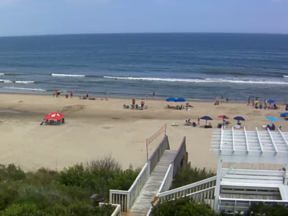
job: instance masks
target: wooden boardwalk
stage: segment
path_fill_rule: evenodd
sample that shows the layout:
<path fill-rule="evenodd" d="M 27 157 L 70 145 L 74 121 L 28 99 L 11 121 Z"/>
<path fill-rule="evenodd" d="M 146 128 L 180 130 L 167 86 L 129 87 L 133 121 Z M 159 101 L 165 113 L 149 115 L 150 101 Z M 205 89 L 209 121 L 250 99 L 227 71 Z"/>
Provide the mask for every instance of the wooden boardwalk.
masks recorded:
<path fill-rule="evenodd" d="M 139 195 L 136 199 L 130 210 L 131 215 L 130 213 L 129 215 L 138 216 L 145 216 L 149 210 L 151 206 L 151 202 L 158 192 L 169 166 L 173 161 L 177 153 L 177 150 L 166 150 L 160 159 L 160 160 L 149 177 L 142 189 Z"/>

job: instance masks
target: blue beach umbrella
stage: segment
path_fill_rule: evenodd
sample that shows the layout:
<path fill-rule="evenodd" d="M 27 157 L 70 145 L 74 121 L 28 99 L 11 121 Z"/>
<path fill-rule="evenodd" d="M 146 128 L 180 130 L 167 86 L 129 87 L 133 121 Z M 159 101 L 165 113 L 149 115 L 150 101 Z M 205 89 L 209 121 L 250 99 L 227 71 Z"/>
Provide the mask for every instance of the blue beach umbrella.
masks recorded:
<path fill-rule="evenodd" d="M 275 117 L 268 117 L 270 116 L 266 117 L 266 119 L 269 119 L 267 120 L 278 122 L 279 120 Z"/>
<path fill-rule="evenodd" d="M 245 119 L 243 117 L 239 116 L 235 117 L 234 118 L 235 121 L 236 119 L 239 125 L 240 121 L 245 121 Z"/>
<path fill-rule="evenodd" d="M 288 112 L 284 112 L 286 113 L 281 113 L 280 117 L 284 117 L 288 116 Z"/>
<path fill-rule="evenodd" d="M 208 116 L 204 116 L 199 119 L 208 120 L 214 120 L 210 117 Z"/>
<path fill-rule="evenodd" d="M 234 120 L 241 121 L 245 121 L 245 119 L 243 117 L 239 116 L 235 117 L 234 116 Z"/>
<path fill-rule="evenodd" d="M 207 116 L 204 116 L 199 119 L 201 119 L 206 120 L 206 126 L 207 124 L 207 120 L 213 120 L 211 117 Z"/>
<path fill-rule="evenodd" d="M 274 100 L 270 100 L 272 99 L 268 100 L 268 104 L 269 102 L 271 104 L 277 102 Z"/>
<path fill-rule="evenodd" d="M 178 98 L 177 97 L 176 102 L 185 102 L 187 100 L 183 98 Z"/>
<path fill-rule="evenodd" d="M 172 98 L 167 98 L 166 101 L 169 102 L 176 102 L 176 98 L 170 97 Z"/>

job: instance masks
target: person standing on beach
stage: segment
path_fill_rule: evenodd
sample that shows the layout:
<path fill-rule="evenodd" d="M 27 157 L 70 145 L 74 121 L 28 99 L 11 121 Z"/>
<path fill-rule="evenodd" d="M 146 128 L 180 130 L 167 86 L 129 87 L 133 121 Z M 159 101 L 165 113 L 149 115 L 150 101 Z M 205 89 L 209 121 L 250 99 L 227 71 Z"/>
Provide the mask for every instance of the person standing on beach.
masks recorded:
<path fill-rule="evenodd" d="M 86 93 L 86 98 L 90 97 L 89 96 L 88 90 Z"/>
<path fill-rule="evenodd" d="M 250 104 L 250 97 L 248 97 L 248 101 L 247 106 L 251 105 Z"/>
<path fill-rule="evenodd" d="M 57 96 L 56 95 L 56 92 L 54 90 L 53 92 L 53 97 Z"/>
<path fill-rule="evenodd" d="M 144 99 L 143 98 L 141 101 L 141 107 L 143 111 L 145 103 Z"/>
<path fill-rule="evenodd" d="M 73 91 L 71 91 L 70 94 L 71 98 L 73 98 Z"/>
<path fill-rule="evenodd" d="M 155 97 L 155 91 L 153 91 L 153 97 Z"/>
<path fill-rule="evenodd" d="M 136 101 L 133 97 L 132 101 L 132 105 L 135 106 L 135 103 Z"/>

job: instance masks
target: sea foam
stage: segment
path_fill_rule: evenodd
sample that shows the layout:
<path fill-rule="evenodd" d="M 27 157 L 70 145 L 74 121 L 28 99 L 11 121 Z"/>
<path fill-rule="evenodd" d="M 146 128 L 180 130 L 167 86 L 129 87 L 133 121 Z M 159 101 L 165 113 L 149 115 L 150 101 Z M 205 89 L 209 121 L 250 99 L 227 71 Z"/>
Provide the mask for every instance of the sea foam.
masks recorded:
<path fill-rule="evenodd" d="M 52 73 L 51 76 L 60 77 L 84 77 L 87 75 L 82 75 L 68 74 L 58 74 Z"/>
<path fill-rule="evenodd" d="M 171 78 L 163 78 L 135 77 L 125 77 L 107 76 L 102 76 L 107 79 L 124 80 L 130 80 L 149 81 L 156 81 L 175 82 L 202 83 L 230 83 L 249 84 L 265 84 L 284 85 L 288 85 L 288 82 L 280 81 L 252 80 L 247 80 L 227 79 L 210 78 L 202 79 L 191 79 Z"/>

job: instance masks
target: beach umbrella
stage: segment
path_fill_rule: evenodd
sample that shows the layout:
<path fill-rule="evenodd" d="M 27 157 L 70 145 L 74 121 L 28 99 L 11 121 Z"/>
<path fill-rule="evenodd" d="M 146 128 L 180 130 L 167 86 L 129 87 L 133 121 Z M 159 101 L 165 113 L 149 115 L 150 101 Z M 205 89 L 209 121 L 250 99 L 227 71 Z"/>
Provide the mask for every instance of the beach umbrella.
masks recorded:
<path fill-rule="evenodd" d="M 47 115 L 46 116 L 44 119 L 45 120 L 55 120 L 59 121 L 63 119 L 64 118 L 64 114 L 59 113 L 55 112 L 52 112 Z"/>
<path fill-rule="evenodd" d="M 223 119 L 223 130 L 224 128 L 224 123 L 225 119 L 229 119 L 229 117 L 225 115 L 220 115 L 222 116 L 218 116 L 218 117 Z"/>
<path fill-rule="evenodd" d="M 220 115 L 222 116 L 218 116 L 218 117 L 224 119 L 222 120 L 226 119 L 229 119 L 229 117 L 225 115 Z"/>
<path fill-rule="evenodd" d="M 176 102 L 176 98 L 170 97 L 172 98 L 167 98 L 166 101 L 169 102 Z"/>
<path fill-rule="evenodd" d="M 178 98 L 177 97 L 176 102 L 185 102 L 187 100 L 183 98 Z"/>
<path fill-rule="evenodd" d="M 243 117 L 239 116 L 235 117 L 234 116 L 234 120 L 241 121 L 245 121 L 245 119 Z"/>
<path fill-rule="evenodd" d="M 286 117 L 288 114 L 288 112 L 284 112 L 286 113 L 281 113 L 280 117 Z"/>
<path fill-rule="evenodd" d="M 270 100 L 272 99 L 268 100 L 268 104 L 269 102 L 271 104 L 277 102 L 274 100 Z"/>
<path fill-rule="evenodd" d="M 239 125 L 240 120 L 241 121 L 245 121 L 245 119 L 243 117 L 239 116 L 235 117 L 234 118 L 235 121 L 236 119 Z"/>
<path fill-rule="evenodd" d="M 206 120 L 206 124 L 204 125 L 207 125 L 207 120 L 214 120 L 210 117 L 208 116 L 204 116 L 199 119 L 201 119 Z"/>
<path fill-rule="evenodd" d="M 279 120 L 275 117 L 268 117 L 270 116 L 266 117 L 266 119 L 269 119 L 267 120 L 278 122 Z"/>

